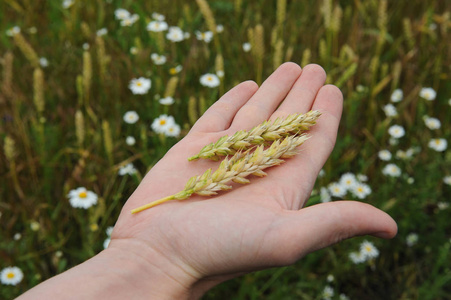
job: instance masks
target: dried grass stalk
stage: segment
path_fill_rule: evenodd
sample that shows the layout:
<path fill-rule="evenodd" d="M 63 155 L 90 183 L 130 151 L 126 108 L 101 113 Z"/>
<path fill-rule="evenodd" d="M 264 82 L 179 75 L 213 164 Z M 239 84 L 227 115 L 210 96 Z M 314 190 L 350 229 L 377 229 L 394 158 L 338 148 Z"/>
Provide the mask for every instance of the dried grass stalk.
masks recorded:
<path fill-rule="evenodd" d="M 242 184 L 246 184 L 250 182 L 246 177 L 253 175 L 260 177 L 267 176 L 263 170 L 270 167 L 279 165 L 285 161 L 283 159 L 292 157 L 298 153 L 297 147 L 301 145 L 309 138 L 306 134 L 301 135 L 292 135 L 274 142 L 270 147 L 265 150 L 263 145 L 257 146 L 254 152 L 249 151 L 235 153 L 230 159 L 226 158 L 222 161 L 218 169 L 214 172 L 209 168 L 204 174 L 192 177 L 187 183 L 182 191 L 173 195 L 158 200 L 132 210 L 133 214 L 171 200 L 183 200 L 188 198 L 193 194 L 197 194 L 203 196 L 210 196 L 215 195 L 220 191 L 229 190 L 233 187 L 227 184 L 231 181 Z"/>
<path fill-rule="evenodd" d="M 279 118 L 272 122 L 266 121 L 249 131 L 238 131 L 232 136 L 224 136 L 217 141 L 206 146 L 196 155 L 189 158 L 189 161 L 195 160 L 200 158 L 213 160 L 217 160 L 222 156 L 232 155 L 241 150 L 245 150 L 255 145 L 263 144 L 267 142 L 271 142 L 289 135 L 299 134 L 299 132 L 308 130 L 314 125 L 321 114 L 319 111 L 311 111 L 304 114 L 294 114 L 290 115 L 284 119 Z"/>

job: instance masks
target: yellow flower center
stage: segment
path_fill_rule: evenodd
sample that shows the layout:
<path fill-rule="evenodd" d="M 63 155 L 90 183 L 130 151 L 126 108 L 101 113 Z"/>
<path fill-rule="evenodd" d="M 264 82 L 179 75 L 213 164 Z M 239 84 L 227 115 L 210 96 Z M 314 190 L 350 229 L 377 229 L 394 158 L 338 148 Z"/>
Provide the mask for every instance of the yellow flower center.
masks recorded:
<path fill-rule="evenodd" d="M 206 34 L 205 33 L 201 33 L 202 40 L 203 39 L 205 39 L 206 38 Z"/>
<path fill-rule="evenodd" d="M 358 187 L 357 190 L 359 192 L 363 192 L 363 188 L 362 187 Z"/>
<path fill-rule="evenodd" d="M 161 125 L 165 125 L 166 124 L 166 120 L 163 119 L 159 121 L 160 126 Z"/>
<path fill-rule="evenodd" d="M 138 81 L 136 84 L 138 87 L 142 86 L 142 83 Z"/>
<path fill-rule="evenodd" d="M 436 140 L 434 141 L 436 145 L 440 145 L 440 140 Z"/>
<path fill-rule="evenodd" d="M 13 279 L 15 276 L 15 274 L 11 272 L 9 273 L 8 273 L 6 277 L 9 279 Z"/>
<path fill-rule="evenodd" d="M 171 68 L 169 72 L 170 72 L 171 76 L 172 75 L 176 74 L 176 69 L 175 68 Z"/>
<path fill-rule="evenodd" d="M 79 195 L 80 198 L 87 198 L 87 192 L 80 192 Z"/>
<path fill-rule="evenodd" d="M 365 249 L 367 252 L 371 252 L 372 248 L 370 246 L 366 246 Z"/>
<path fill-rule="evenodd" d="M 214 79 L 210 76 L 208 76 L 207 79 L 208 81 L 212 81 Z"/>

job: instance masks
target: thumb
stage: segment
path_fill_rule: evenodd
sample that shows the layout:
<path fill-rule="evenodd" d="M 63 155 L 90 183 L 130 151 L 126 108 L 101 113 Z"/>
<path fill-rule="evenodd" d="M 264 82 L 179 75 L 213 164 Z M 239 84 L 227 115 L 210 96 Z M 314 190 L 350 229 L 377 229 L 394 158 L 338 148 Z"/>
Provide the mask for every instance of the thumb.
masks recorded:
<path fill-rule="evenodd" d="M 397 226 L 394 220 L 386 213 L 368 204 L 355 201 L 337 201 L 314 205 L 297 211 L 285 211 L 287 213 L 275 227 L 273 239 L 271 243 L 277 247 L 273 253 L 278 253 L 276 259 L 283 265 L 291 264 L 310 252 L 329 246 L 345 239 L 368 234 L 383 238 L 393 238 L 397 232 Z"/>

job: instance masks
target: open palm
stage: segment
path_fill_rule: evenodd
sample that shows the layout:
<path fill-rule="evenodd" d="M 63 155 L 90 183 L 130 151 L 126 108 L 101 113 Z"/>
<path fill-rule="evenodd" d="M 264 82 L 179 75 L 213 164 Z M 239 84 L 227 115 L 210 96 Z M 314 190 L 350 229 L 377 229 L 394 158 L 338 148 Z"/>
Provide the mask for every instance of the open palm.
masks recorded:
<path fill-rule="evenodd" d="M 259 87 L 253 82 L 244 82 L 232 89 L 213 105 L 198 121 L 187 136 L 171 149 L 159 163 L 154 166 L 125 205 L 115 227 L 110 247 L 118 247 L 131 242 L 145 253 L 158 253 L 160 257 L 198 282 L 204 282 L 204 290 L 217 283 L 244 273 L 268 267 L 291 264 L 310 252 L 356 235 L 371 234 L 386 238 L 392 237 L 396 232 L 396 224 L 387 214 L 369 205 L 351 201 L 341 201 L 302 208 L 310 194 L 318 174 L 334 146 L 342 108 L 342 93 L 333 85 L 324 85 L 326 77 L 324 70 L 316 65 L 309 65 L 302 69 L 294 63 L 286 63 L 280 67 Z M 134 215 L 130 214 L 131 209 L 181 191 L 190 177 L 201 174 L 209 168 L 216 169 L 219 163 L 201 160 L 188 163 L 187 158 L 195 154 L 204 146 L 227 134 L 231 135 L 239 130 L 252 128 L 265 120 L 286 116 L 293 113 L 304 113 L 310 110 L 319 110 L 323 114 L 310 132 L 311 138 L 300 147 L 300 154 L 288 160 L 282 165 L 268 170 L 268 176 L 263 178 L 250 178 L 251 185 L 234 185 L 233 189 L 210 198 L 195 195 L 184 201 L 171 201 Z"/>

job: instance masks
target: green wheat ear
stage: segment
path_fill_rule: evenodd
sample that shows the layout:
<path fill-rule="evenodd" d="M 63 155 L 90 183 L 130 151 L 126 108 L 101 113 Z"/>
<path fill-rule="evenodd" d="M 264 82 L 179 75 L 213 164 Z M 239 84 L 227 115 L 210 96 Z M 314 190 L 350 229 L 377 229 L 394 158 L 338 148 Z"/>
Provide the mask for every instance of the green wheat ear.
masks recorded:
<path fill-rule="evenodd" d="M 266 176 L 264 169 L 284 163 L 283 159 L 292 157 L 298 153 L 297 147 L 303 144 L 309 137 L 305 134 L 301 135 L 296 135 L 288 136 L 283 139 L 276 140 L 271 146 L 265 149 L 264 145 L 256 146 L 255 151 L 251 152 L 252 149 L 236 152 L 234 156 L 230 158 L 226 157 L 221 163 L 217 170 L 213 172 L 209 168 L 204 174 L 192 177 L 186 184 L 184 190 L 170 196 L 155 201 L 132 210 L 133 214 L 147 209 L 171 200 L 183 200 L 188 198 L 193 194 L 197 194 L 203 196 L 210 196 L 215 195 L 220 191 L 228 190 L 232 188 L 229 184 L 231 181 L 242 184 L 246 184 L 250 182 L 246 177 L 253 175 L 260 177 Z"/>
<path fill-rule="evenodd" d="M 310 111 L 304 114 L 292 114 L 284 118 L 278 118 L 272 122 L 266 121 L 255 127 L 249 131 L 238 131 L 232 136 L 223 136 L 217 141 L 203 147 L 199 153 L 187 159 L 190 161 L 196 160 L 200 158 L 204 159 L 217 160 L 221 157 L 234 154 L 238 151 L 245 151 L 255 146 L 275 141 L 284 137 L 297 134 L 308 130 L 314 125 L 321 114 L 319 111 Z"/>

